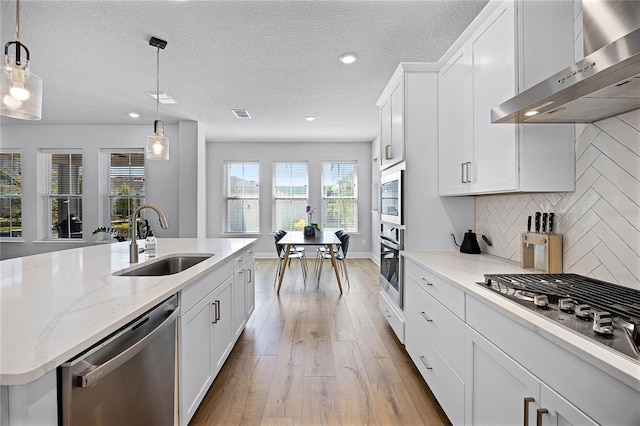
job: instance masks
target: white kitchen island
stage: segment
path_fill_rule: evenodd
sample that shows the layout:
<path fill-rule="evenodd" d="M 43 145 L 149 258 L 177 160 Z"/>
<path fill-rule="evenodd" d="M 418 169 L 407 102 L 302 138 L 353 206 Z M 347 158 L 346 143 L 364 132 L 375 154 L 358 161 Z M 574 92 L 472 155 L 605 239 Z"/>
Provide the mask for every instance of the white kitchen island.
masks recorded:
<path fill-rule="evenodd" d="M 179 291 L 233 261 L 235 255 L 253 245 L 256 239 L 177 239 L 158 239 L 157 257 L 148 259 L 144 254 L 140 255 L 139 264 L 175 254 L 213 254 L 210 258 L 178 274 L 151 277 L 115 276 L 114 273 L 135 266 L 129 263 L 129 242 L 105 244 L 0 261 L 0 375 L 2 414 L 2 424 L 15 415 L 22 417 L 31 415 L 18 410 L 51 410 L 51 382 L 55 396 L 55 370 L 60 365 L 104 338 Z"/>

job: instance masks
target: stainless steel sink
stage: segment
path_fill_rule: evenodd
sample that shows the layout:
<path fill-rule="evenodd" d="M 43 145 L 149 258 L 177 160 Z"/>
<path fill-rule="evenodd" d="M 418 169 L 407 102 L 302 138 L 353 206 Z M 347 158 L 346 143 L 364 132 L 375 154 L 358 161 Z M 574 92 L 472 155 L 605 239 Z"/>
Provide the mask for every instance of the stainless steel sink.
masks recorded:
<path fill-rule="evenodd" d="M 176 274 L 192 267 L 212 257 L 213 254 L 184 254 L 180 255 L 176 255 L 145 263 L 141 266 L 116 272 L 112 275 L 123 276 L 160 276 Z"/>

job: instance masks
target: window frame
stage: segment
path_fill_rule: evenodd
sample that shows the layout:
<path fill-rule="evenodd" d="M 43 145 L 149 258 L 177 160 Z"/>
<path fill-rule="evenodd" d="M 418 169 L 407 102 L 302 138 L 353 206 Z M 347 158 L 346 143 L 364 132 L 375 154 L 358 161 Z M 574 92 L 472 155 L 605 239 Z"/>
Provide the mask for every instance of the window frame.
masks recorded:
<path fill-rule="evenodd" d="M 100 227 L 114 228 L 112 220 L 112 201 L 117 199 L 140 200 L 139 204 L 145 203 L 146 197 L 147 162 L 144 148 L 127 148 L 123 149 L 113 148 L 102 148 L 100 152 L 101 159 L 99 169 L 99 176 L 101 191 L 99 199 Z M 111 156 L 114 154 L 120 154 L 124 155 L 137 154 L 142 156 L 143 164 L 144 194 L 111 195 Z M 131 239 L 131 227 L 129 222 L 124 238 Z M 98 237 L 102 240 L 110 240 L 109 234 L 103 234 Z"/>
<path fill-rule="evenodd" d="M 321 201 L 321 229 L 332 231 L 343 230 L 350 233 L 355 233 L 359 232 L 358 221 L 358 160 L 328 160 L 321 162 L 321 179 L 320 183 Z M 327 196 L 325 189 L 325 165 L 353 165 L 354 169 L 353 176 L 353 183 L 354 187 L 353 192 L 353 196 Z M 328 200 L 353 200 L 353 228 L 347 227 L 341 223 L 341 226 L 337 228 L 329 227 L 326 222 L 328 210 L 325 206 Z"/>
<path fill-rule="evenodd" d="M 305 210 L 306 205 L 309 205 L 309 161 L 272 161 L 272 232 L 275 232 L 280 229 L 287 231 L 301 231 L 306 224 L 307 220 L 307 216 Z M 304 165 L 306 170 L 305 181 L 306 194 L 295 195 L 292 193 L 287 197 L 279 196 L 276 190 L 277 174 L 276 176 L 278 165 Z M 304 206 L 299 209 L 299 213 L 295 213 L 297 217 L 290 221 L 290 223 L 295 223 L 299 226 L 278 226 L 277 208 L 278 200 L 290 200 L 290 204 L 304 199 Z M 293 179 L 293 173 L 289 176 Z M 295 186 L 291 185 L 289 186 L 292 188 Z"/>
<path fill-rule="evenodd" d="M 23 156 L 21 150 L 17 149 L 1 149 L 0 154 L 5 155 L 11 155 L 10 165 L 6 172 L 13 175 L 15 170 L 15 155 L 19 156 L 19 168 L 18 173 L 20 177 L 20 181 L 19 192 L 15 192 L 15 185 L 11 184 L 12 191 L 5 193 L 0 192 L 0 200 L 9 200 L 9 236 L 0 236 L 0 241 L 14 241 L 23 239 L 22 225 L 23 219 L 22 186 Z M 11 206 L 13 200 L 18 200 L 20 205 L 20 236 L 13 236 L 13 222 L 12 218 L 13 209 Z"/>
<path fill-rule="evenodd" d="M 223 187 L 222 191 L 224 208 L 223 221 L 223 225 L 224 233 L 239 235 L 260 234 L 261 222 L 260 213 L 261 209 L 260 188 L 260 161 L 234 161 L 228 160 L 223 162 Z M 243 167 L 247 165 L 253 166 L 257 166 L 258 186 L 257 195 L 256 197 L 244 196 L 239 196 L 231 197 L 229 193 L 229 181 L 230 175 L 228 172 L 228 167 L 232 165 L 242 165 Z M 256 230 L 240 231 L 234 231 L 229 229 L 230 224 L 229 219 L 229 200 L 255 200 L 255 204 L 258 208 Z M 245 175 L 243 170 L 243 180 Z"/>
<path fill-rule="evenodd" d="M 83 212 L 84 187 L 84 155 L 82 149 L 40 149 L 38 152 L 38 160 L 40 199 L 41 200 L 39 222 L 41 226 L 39 239 L 48 242 L 65 242 L 82 243 L 87 238 L 86 230 L 81 227 L 82 232 L 81 238 L 73 238 L 70 224 L 69 228 L 69 237 L 53 236 L 53 226 L 57 226 L 52 223 L 53 209 L 53 199 L 72 201 L 71 200 L 79 201 L 80 208 Z M 51 181 L 52 165 L 52 159 L 54 155 L 68 155 L 71 164 L 73 161 L 72 155 L 79 155 L 81 162 L 77 185 L 79 189 L 79 193 L 75 194 L 67 193 L 52 194 L 52 188 L 53 182 Z M 68 208 L 67 217 L 67 221 L 72 218 L 73 213 Z M 79 221 L 82 223 L 82 213 L 80 213 Z M 59 219 L 58 224 L 62 221 Z"/>

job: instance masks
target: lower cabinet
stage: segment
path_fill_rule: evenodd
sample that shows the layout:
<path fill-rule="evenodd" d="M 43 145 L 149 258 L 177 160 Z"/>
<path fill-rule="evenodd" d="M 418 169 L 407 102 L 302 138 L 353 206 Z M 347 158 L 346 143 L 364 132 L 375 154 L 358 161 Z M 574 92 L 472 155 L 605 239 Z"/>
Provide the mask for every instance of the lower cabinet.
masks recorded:
<path fill-rule="evenodd" d="M 514 425 L 518 424 L 529 425 L 596 425 L 597 423 L 542 382 L 518 363 L 471 328 L 467 326 L 466 349 L 467 359 L 465 383 L 465 425 Z"/>
<path fill-rule="evenodd" d="M 179 416 L 181 426 L 187 425 L 228 357 L 238 337 L 242 332 L 255 303 L 255 290 L 253 285 L 254 267 L 253 250 L 244 253 L 233 261 L 219 267 L 208 276 L 182 290 L 182 300 L 181 304 L 182 314 L 178 321 Z"/>

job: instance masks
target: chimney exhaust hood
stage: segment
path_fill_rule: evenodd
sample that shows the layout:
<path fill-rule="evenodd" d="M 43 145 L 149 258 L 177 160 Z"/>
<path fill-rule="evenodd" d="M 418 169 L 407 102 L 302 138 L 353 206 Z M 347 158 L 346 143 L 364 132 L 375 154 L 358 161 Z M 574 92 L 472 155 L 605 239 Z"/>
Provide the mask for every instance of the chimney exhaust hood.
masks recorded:
<path fill-rule="evenodd" d="M 517 95 L 491 110 L 492 123 L 589 123 L 640 108 L 640 1 L 583 0 L 583 34 L 585 49 L 585 57 L 581 60 Z"/>

